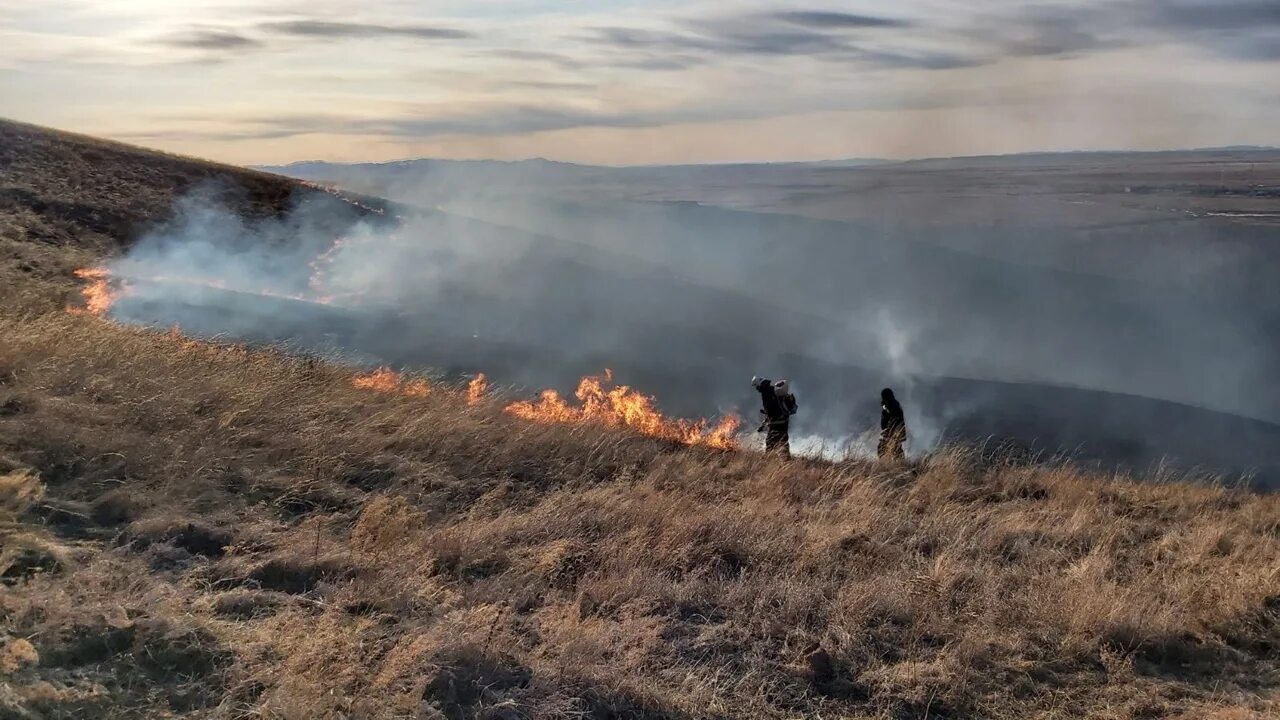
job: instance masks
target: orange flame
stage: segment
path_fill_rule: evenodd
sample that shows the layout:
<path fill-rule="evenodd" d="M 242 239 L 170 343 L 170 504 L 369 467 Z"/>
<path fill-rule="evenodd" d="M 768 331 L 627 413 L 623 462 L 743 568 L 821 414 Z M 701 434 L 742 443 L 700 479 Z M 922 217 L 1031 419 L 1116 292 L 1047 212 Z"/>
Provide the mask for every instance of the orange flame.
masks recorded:
<path fill-rule="evenodd" d="M 481 402 L 481 401 L 488 392 L 489 386 L 487 378 L 484 373 L 479 373 L 467 384 L 467 400 L 469 405 L 475 405 Z"/>
<path fill-rule="evenodd" d="M 704 419 L 695 421 L 667 418 L 656 409 L 654 399 L 622 384 L 606 390 L 605 385 L 612 382 L 612 372 L 606 369 L 604 376 L 588 376 L 581 379 L 575 395 L 580 405 L 572 405 L 553 390 L 544 390 L 537 401 L 522 401 L 509 404 L 504 411 L 521 418 L 544 423 L 576 423 L 593 422 L 612 427 L 624 427 L 649 436 L 691 445 L 700 445 L 724 449 L 737 448 L 736 435 L 742 421 L 735 415 L 727 415 L 713 425 Z"/>
<path fill-rule="evenodd" d="M 68 311 L 80 314 L 88 314 L 96 316 L 105 316 L 116 300 L 128 290 L 124 286 L 113 287 L 110 271 L 102 267 L 76 269 L 73 275 L 88 282 L 81 290 L 81 295 L 84 301 L 83 307 L 67 307 Z"/>
<path fill-rule="evenodd" d="M 736 414 L 725 415 L 713 424 L 707 419 L 692 420 L 667 418 L 658 411 L 654 399 L 625 385 L 607 386 L 613 383 L 612 371 L 607 369 L 602 376 L 588 376 L 581 379 L 575 394 L 579 404 L 575 406 L 563 398 L 554 390 L 544 390 L 537 401 L 522 401 L 509 404 L 505 409 L 508 414 L 540 423 L 597 423 L 608 427 L 625 428 L 647 436 L 680 443 L 723 449 L 736 449 L 741 420 Z M 74 275 L 89 282 L 82 290 L 84 308 L 67 308 L 72 312 L 104 316 L 118 298 L 129 293 L 129 286 L 113 280 L 109 270 L 100 267 L 77 270 Z M 431 393 L 431 386 L 425 379 L 404 377 L 386 366 L 369 373 L 355 375 L 350 382 L 355 388 L 421 399 Z M 466 389 L 466 400 L 471 406 L 480 403 L 489 391 L 489 379 L 481 372 L 469 382 Z M 185 338 L 175 326 L 166 334 L 184 349 L 200 348 L 203 343 Z M 248 355 L 245 346 L 231 346 L 218 351 Z"/>
<path fill-rule="evenodd" d="M 352 381 L 352 385 L 357 388 L 388 394 L 395 394 L 418 398 L 427 396 L 430 392 L 430 386 L 427 381 L 419 378 L 405 378 L 400 374 L 384 366 L 371 373 L 358 375 Z"/>

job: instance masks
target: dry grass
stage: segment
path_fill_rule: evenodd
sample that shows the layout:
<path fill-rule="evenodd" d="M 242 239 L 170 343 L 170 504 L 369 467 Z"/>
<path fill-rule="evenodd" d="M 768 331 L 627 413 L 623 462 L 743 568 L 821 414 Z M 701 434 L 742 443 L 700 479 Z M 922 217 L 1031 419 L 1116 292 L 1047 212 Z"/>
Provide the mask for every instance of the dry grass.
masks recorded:
<path fill-rule="evenodd" d="M 529 425 L 443 392 L 415 400 L 351 388 L 349 370 L 273 352 L 190 343 L 59 312 L 0 319 L 2 389 L 24 409 L 0 419 L 0 453 L 43 480 L 43 499 L 19 471 L 2 484 L 23 532 L 63 553 L 54 568 L 11 576 L 0 610 L 12 637 L 29 640 L 42 661 L 10 675 L 9 711 L 51 718 L 176 711 L 218 717 L 1079 717 L 1265 716 L 1275 713 L 1280 635 L 1280 498 L 1224 489 L 1080 476 L 1068 468 L 995 464 L 954 449 L 910 467 L 773 461 L 753 453 L 717 453 L 591 429 Z"/>
<path fill-rule="evenodd" d="M 1260 718 L 1280 715 L 1280 498 L 1222 488 L 1082 475 L 1066 467 L 1016 465 L 953 449 L 912 466 L 794 461 L 682 447 L 599 429 L 529 424 L 447 393 L 409 399 L 355 389 L 350 369 L 266 350 L 192 343 L 61 312 L 73 285 L 70 271 L 127 242 L 130 227 L 153 218 L 203 174 L 233 170 L 0 124 L 0 168 L 7 170 L 0 208 L 0 718 L 164 717 L 268 718 L 795 718 Z M 282 208 L 287 181 L 244 172 L 249 212 Z"/>

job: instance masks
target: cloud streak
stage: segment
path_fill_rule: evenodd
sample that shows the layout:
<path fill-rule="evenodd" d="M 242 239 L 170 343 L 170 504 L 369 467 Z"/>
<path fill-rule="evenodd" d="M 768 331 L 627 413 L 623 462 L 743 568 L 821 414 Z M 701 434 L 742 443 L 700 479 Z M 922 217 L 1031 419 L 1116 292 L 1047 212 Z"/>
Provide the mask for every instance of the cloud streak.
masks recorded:
<path fill-rule="evenodd" d="M 1280 60 L 1280 3 L 1275 0 L 1125 0 L 1076 6 L 1034 6 L 979 18 L 965 30 L 964 34 L 1004 56 L 1021 57 L 1073 57 L 1120 48 L 1142 46 L 1169 42 L 1199 47 L 1225 59 L 1251 61 Z"/>
<path fill-rule="evenodd" d="M 592 111 L 554 105 L 519 104 L 476 108 L 466 112 L 441 115 L 438 108 L 407 108 L 399 115 L 380 117 L 356 117 L 332 114 L 287 114 L 231 118 L 221 121 L 205 118 L 175 118 L 179 121 L 200 124 L 217 122 L 224 127 L 117 133 L 116 138 L 140 141 L 201 141 L 272 140 L 302 135 L 373 136 L 390 138 L 421 139 L 445 136 L 497 137 L 587 128 L 653 128 L 676 124 L 717 122 L 726 120 L 765 119 L 799 113 L 900 108 L 925 109 L 949 106 L 963 102 L 961 97 L 935 91 L 926 95 L 912 96 L 898 93 L 888 96 L 870 94 L 854 98 L 820 94 L 795 98 L 795 103 L 785 106 L 762 104 L 750 99 L 679 106 L 653 111 L 618 110 L 612 111 Z"/>
<path fill-rule="evenodd" d="M 900 19 L 847 13 L 843 12 L 808 10 L 774 12 L 772 18 L 784 22 L 807 27 L 823 29 L 874 28 L 893 28 L 908 27 L 912 24 Z"/>
<path fill-rule="evenodd" d="M 1280 3 L 1273 0 L 1176 0 L 1169 2 L 1146 1 L 1143 8 L 1153 25 L 1175 38 L 1199 45 L 1223 57 L 1237 60 L 1268 62 L 1280 60 Z"/>
<path fill-rule="evenodd" d="M 817 10 L 794 10 L 685 19 L 675 23 L 673 30 L 616 26 L 593 27 L 584 42 L 608 49 L 621 56 L 605 59 L 606 64 L 651 69 L 681 69 L 707 64 L 726 58 L 810 58 L 836 63 L 895 69 L 945 70 L 985 64 L 989 59 L 977 53 L 921 47 L 917 38 L 900 35 L 916 24 L 901 19 Z M 887 39 L 886 33 L 899 35 Z"/>
<path fill-rule="evenodd" d="M 383 38 L 402 38 L 419 41 L 455 41 L 475 39 L 477 34 L 467 30 L 433 25 L 352 22 L 311 19 L 260 22 L 246 28 L 195 26 L 160 37 L 157 42 L 163 45 L 186 50 L 203 51 L 211 55 L 264 49 L 285 39 L 322 41 L 364 40 Z"/>
<path fill-rule="evenodd" d="M 163 39 L 161 43 L 174 47 L 198 50 L 221 51 L 243 50 L 255 48 L 263 45 L 261 41 L 238 32 L 222 29 L 193 29 L 176 33 Z"/>
<path fill-rule="evenodd" d="M 306 38 L 335 39 L 394 37 L 402 37 L 423 40 L 458 40 L 474 38 L 474 33 L 459 29 L 426 25 L 404 24 L 388 24 L 332 21 L 324 20 L 293 20 L 291 21 L 275 21 L 258 24 L 258 28 L 267 32 Z"/>

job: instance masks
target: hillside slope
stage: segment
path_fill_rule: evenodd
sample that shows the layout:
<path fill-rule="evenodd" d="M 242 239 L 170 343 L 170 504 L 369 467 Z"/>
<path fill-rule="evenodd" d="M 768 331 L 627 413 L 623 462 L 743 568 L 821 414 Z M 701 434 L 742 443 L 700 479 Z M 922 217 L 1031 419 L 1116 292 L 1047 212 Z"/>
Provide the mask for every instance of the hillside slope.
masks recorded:
<path fill-rule="evenodd" d="M 895 718 L 952 717 L 1263 718 L 1279 713 L 1280 497 L 1176 484 L 1149 485 L 1048 467 L 1018 467 L 950 451 L 908 467 L 770 460 L 754 453 L 687 449 L 597 428 L 525 423 L 441 389 L 421 400 L 355 389 L 349 371 L 273 353 L 196 343 L 60 313 L 17 317 L 5 310 L 0 321 L 0 452 L 4 465 L 0 613 L 6 633 L 0 714 L 14 718 L 137 717 L 169 712 L 194 717 L 480 717 L 699 718 L 827 716 Z"/>
<path fill-rule="evenodd" d="M 53 293 L 70 289 L 72 270 L 92 264 L 106 254 L 115 254 L 148 229 L 168 219 L 176 202 L 190 192 L 203 192 L 232 207 L 246 218 L 274 217 L 303 201 L 338 203 L 358 214 L 374 214 L 390 206 L 385 201 L 353 195 L 341 195 L 269 174 L 136 148 L 118 143 L 8 121 L 0 120 L 0 274 L 1 281 L 28 289 L 36 286 Z"/>
<path fill-rule="evenodd" d="M 1268 718 L 1280 713 L 1280 496 L 1027 465 L 962 450 L 942 451 L 913 464 L 782 462 L 756 454 L 679 446 L 597 426 L 527 423 L 504 412 L 501 393 L 470 404 L 465 392 L 438 384 L 423 398 L 354 387 L 354 371 L 316 359 L 123 327 L 62 308 L 76 286 L 70 271 L 129 240 L 88 212 L 53 213 L 80 197 L 120 197 L 120 227 L 159 222 L 172 199 L 211 173 L 223 178 L 248 211 L 279 212 L 310 189 L 261 175 L 104 146 L 104 156 L 71 173 L 23 160 L 6 144 L 4 186 L 19 161 L 37 199 L 9 200 L 0 223 L 0 718 L 166 717 L 235 718 L 795 718 Z M 83 154 L 80 139 L 40 151 L 59 164 Z"/>

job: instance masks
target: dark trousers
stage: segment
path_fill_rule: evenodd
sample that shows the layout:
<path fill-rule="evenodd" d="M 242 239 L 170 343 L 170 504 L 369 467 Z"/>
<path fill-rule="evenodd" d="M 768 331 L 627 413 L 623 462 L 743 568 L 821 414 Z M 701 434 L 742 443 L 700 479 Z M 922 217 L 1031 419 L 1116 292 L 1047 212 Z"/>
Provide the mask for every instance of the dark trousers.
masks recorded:
<path fill-rule="evenodd" d="M 904 446 L 906 439 L 906 433 L 905 428 L 897 427 L 883 430 L 878 445 L 878 455 L 881 460 L 905 460 Z"/>
<path fill-rule="evenodd" d="M 770 423 L 766 424 L 765 453 L 777 453 L 786 459 L 790 459 L 789 436 L 789 422 L 777 423 Z"/>

